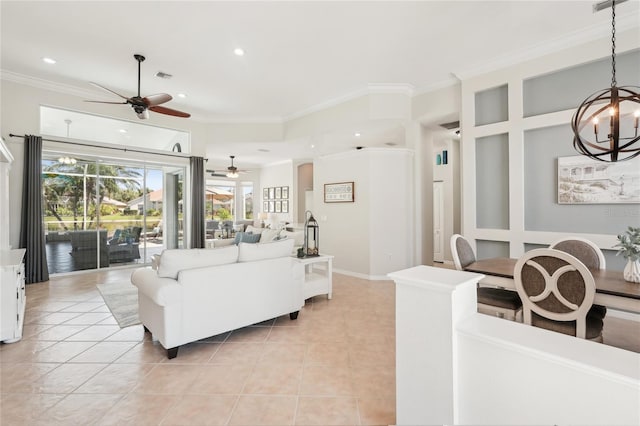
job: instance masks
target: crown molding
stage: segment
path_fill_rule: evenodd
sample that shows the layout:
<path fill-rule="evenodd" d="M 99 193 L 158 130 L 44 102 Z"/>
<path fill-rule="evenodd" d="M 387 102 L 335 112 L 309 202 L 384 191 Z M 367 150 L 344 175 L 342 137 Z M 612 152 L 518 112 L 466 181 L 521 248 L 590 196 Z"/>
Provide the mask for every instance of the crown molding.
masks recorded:
<path fill-rule="evenodd" d="M 460 79 L 456 77 L 453 73 L 452 76 L 444 80 L 425 86 L 416 89 L 413 96 L 417 96 L 432 92 L 460 84 Z"/>
<path fill-rule="evenodd" d="M 81 97 L 89 97 L 94 96 L 98 92 L 88 89 L 80 88 L 76 86 L 55 82 L 26 75 L 2 69 L 0 69 L 0 79 L 37 88 L 56 92 L 60 93 L 73 95 Z"/>
<path fill-rule="evenodd" d="M 375 94 L 396 94 L 409 96 L 413 96 L 415 90 L 413 85 L 402 83 L 388 83 L 382 84 L 372 83 L 363 88 L 357 90 L 335 98 L 330 99 L 300 111 L 284 117 L 283 120 L 285 122 L 294 120 L 316 112 L 324 110 L 358 98 L 364 96 Z"/>
<path fill-rule="evenodd" d="M 516 65 L 524 62 L 567 49 L 596 40 L 611 36 L 611 22 L 606 22 L 593 25 L 584 29 L 578 30 L 562 36 L 550 41 L 542 42 L 530 48 L 498 57 L 483 63 L 478 63 L 462 69 L 453 72 L 452 74 L 460 80 L 465 80 L 494 71 Z M 638 29 L 639 24 L 637 15 L 633 14 L 626 14 L 625 16 L 616 16 L 616 30 L 618 35 L 625 31 L 633 29 Z"/>

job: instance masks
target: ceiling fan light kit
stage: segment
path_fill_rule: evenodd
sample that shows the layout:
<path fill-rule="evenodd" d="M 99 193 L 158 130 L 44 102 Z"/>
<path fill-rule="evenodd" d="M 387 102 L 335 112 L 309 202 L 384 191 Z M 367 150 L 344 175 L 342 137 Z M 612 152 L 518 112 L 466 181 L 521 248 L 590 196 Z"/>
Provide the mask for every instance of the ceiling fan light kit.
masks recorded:
<path fill-rule="evenodd" d="M 138 63 L 138 89 L 137 96 L 130 97 L 128 98 L 95 82 L 91 82 L 91 84 L 118 96 L 125 100 L 122 102 L 98 101 L 85 101 L 88 102 L 114 104 L 130 104 L 139 119 L 149 119 L 149 110 L 158 113 L 178 117 L 187 118 L 191 115 L 185 112 L 165 107 L 160 105 L 172 100 L 172 96 L 165 93 L 150 95 L 142 98 L 140 94 L 141 72 L 141 64 L 146 58 L 142 55 L 134 53 L 134 57 Z"/>

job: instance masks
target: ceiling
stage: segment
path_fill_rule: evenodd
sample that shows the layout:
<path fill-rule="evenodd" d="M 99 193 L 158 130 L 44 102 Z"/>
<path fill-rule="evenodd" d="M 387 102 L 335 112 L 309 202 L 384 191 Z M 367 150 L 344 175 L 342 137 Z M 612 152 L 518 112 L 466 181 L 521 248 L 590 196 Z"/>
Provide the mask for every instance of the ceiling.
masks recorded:
<path fill-rule="evenodd" d="M 175 97 L 166 106 L 192 113 L 192 120 L 280 122 L 300 116 L 331 102 L 366 90 L 370 84 L 402 84 L 418 93 L 457 81 L 456 75 L 530 54 L 547 52 L 610 33 L 610 9 L 593 14 L 591 1 L 433 1 L 411 2 L 391 1 L 241 2 L 188 1 L 64 2 L 1 1 L 1 66 L 3 75 L 19 75 L 86 91 L 97 99 L 119 101 L 115 97 L 88 84 L 91 80 L 129 97 L 136 93 L 137 64 L 132 54 L 143 54 L 141 94 L 168 93 Z M 298 156 L 290 141 L 265 147 L 271 152 L 257 155 L 256 146 L 220 146 L 220 159 L 227 158 L 232 148 L 241 168 L 243 154 L 252 156 L 251 164 Z M 617 7 L 619 30 L 640 24 L 640 1 L 630 0 Z M 380 144 L 404 137 L 396 122 L 372 128 L 370 144 Z M 316 142 L 323 146 L 354 146 L 359 142 L 346 135 Z M 171 79 L 160 79 L 154 75 L 159 71 L 174 75 Z M 53 57 L 58 63 L 48 66 L 41 58 Z M 235 56 L 234 48 L 243 48 L 245 56 Z M 176 98 L 177 93 L 186 93 L 186 99 Z"/>

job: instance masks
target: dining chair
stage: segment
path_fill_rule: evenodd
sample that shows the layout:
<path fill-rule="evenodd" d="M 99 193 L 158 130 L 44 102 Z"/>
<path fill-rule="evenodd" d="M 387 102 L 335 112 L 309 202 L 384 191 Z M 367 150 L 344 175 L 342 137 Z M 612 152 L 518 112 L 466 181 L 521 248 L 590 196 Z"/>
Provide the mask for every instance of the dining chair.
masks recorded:
<path fill-rule="evenodd" d="M 523 323 L 566 334 L 599 342 L 603 341 L 602 335 L 603 321 L 601 317 L 589 313 L 595 296 L 595 281 L 589 269 L 580 260 L 568 253 L 554 249 L 535 249 L 525 253 L 517 262 L 514 272 L 514 278 L 516 289 L 523 303 Z"/>
<path fill-rule="evenodd" d="M 596 244 L 589 240 L 579 237 L 573 236 L 569 236 L 556 241 L 548 248 L 559 250 L 570 254 L 580 260 L 587 268 L 594 269 L 606 269 L 606 261 L 603 252 Z M 600 315 L 602 319 L 606 316 L 607 310 L 605 306 L 599 305 L 594 305 L 591 309 L 592 314 Z"/>
<path fill-rule="evenodd" d="M 477 310 L 481 313 L 514 321 L 518 320 L 521 316 L 522 307 L 522 303 L 517 293 L 513 291 L 500 288 L 482 286 L 478 285 L 477 290 Z M 476 256 L 471 246 L 466 238 L 459 234 L 454 234 L 451 238 L 450 242 L 452 255 L 456 269 L 462 271 L 470 264 L 476 261 Z"/>

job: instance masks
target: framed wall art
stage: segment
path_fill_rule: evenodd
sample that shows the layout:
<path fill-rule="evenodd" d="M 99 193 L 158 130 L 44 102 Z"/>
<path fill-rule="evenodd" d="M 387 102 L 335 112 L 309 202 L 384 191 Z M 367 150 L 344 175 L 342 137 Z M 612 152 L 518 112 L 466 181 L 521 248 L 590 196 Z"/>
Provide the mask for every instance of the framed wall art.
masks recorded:
<path fill-rule="evenodd" d="M 341 182 L 337 183 L 324 184 L 324 202 L 327 203 L 354 202 L 354 182 Z"/>
<path fill-rule="evenodd" d="M 281 205 L 281 201 L 277 200 L 279 201 L 275 201 L 275 211 L 276 213 L 280 213 L 282 212 Z"/>
<path fill-rule="evenodd" d="M 269 205 L 269 209 L 268 212 L 272 213 L 275 212 L 275 202 L 273 201 L 268 201 Z"/>
<path fill-rule="evenodd" d="M 267 201 L 263 201 L 263 210 L 261 211 L 265 212 L 269 212 L 269 202 Z"/>
<path fill-rule="evenodd" d="M 262 194 L 263 200 L 267 200 L 269 197 L 269 188 L 265 187 L 264 189 L 263 187 L 263 196 Z"/>
<path fill-rule="evenodd" d="M 557 184 L 558 204 L 601 204 L 640 203 L 640 156 L 628 161 L 610 163 L 594 160 L 584 156 L 558 157 L 558 180 Z"/>
<path fill-rule="evenodd" d="M 288 186 L 284 186 L 283 188 L 282 186 L 282 199 L 288 199 L 289 197 L 289 188 Z"/>
<path fill-rule="evenodd" d="M 275 189 L 274 187 L 270 187 L 268 188 L 269 194 L 268 198 L 270 199 L 274 199 L 275 197 Z"/>
<path fill-rule="evenodd" d="M 281 209 L 282 207 L 282 213 L 289 213 L 289 204 L 288 200 L 284 200 L 283 199 Z"/>
<path fill-rule="evenodd" d="M 281 191 L 281 187 L 275 187 L 275 199 L 280 199 L 282 198 Z"/>

